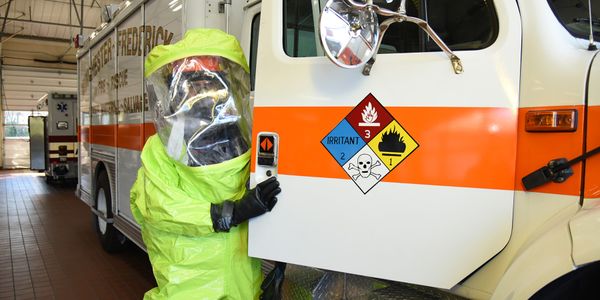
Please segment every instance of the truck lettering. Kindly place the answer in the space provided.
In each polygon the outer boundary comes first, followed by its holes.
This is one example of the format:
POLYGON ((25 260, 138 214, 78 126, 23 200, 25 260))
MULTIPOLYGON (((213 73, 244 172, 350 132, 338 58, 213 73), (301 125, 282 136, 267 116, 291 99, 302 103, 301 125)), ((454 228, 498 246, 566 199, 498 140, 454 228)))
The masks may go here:
POLYGON ((128 69, 125 69, 111 76, 111 90, 117 88, 122 88, 126 86, 127 84, 127 77, 128 69))
POLYGON ((93 56, 92 61, 92 77, 96 76, 105 65, 112 60, 113 55, 112 54, 113 43, 112 38, 108 38, 96 51, 93 56))
POLYGON ((118 43, 118 56, 142 56, 142 48, 145 56, 152 48, 160 44, 167 45, 171 43, 173 37, 173 33, 165 29, 161 26, 154 26, 146 25, 148 26, 130 27, 119 30, 117 35, 118 43), (142 41, 144 41, 144 47, 142 47, 142 41))
POLYGON ((124 114, 133 113, 139 113, 143 111, 147 111, 147 106, 146 108, 143 104, 143 98, 146 98, 146 94, 142 95, 136 95, 125 97, 124 98, 119 100, 119 107, 120 113, 126 113, 124 114))

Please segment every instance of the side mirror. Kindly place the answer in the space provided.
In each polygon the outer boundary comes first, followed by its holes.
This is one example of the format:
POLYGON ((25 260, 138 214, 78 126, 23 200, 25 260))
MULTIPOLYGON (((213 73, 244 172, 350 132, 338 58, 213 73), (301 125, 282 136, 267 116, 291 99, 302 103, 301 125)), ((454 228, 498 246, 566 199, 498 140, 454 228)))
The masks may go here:
POLYGON ((342 0, 329 0, 326 4, 320 17, 319 28, 321 42, 328 58, 337 65, 344 68, 357 68, 362 66, 373 57, 376 52, 380 33, 377 15, 374 11, 363 7, 355 7, 342 0))
POLYGON ((464 70, 460 58, 454 54, 428 24, 426 21, 415 17, 407 16, 405 6, 406 0, 402 0, 397 12, 373 4, 373 0, 358 1, 354 0, 328 0, 322 12, 319 23, 320 39, 326 54, 336 65, 346 68, 355 68, 363 66, 363 74, 368 76, 375 61, 375 56, 379 48, 385 32, 392 23, 409 22, 417 25, 426 32, 429 36, 448 57, 455 73, 460 75, 464 70), (378 23, 378 14, 388 17, 380 26, 378 23))

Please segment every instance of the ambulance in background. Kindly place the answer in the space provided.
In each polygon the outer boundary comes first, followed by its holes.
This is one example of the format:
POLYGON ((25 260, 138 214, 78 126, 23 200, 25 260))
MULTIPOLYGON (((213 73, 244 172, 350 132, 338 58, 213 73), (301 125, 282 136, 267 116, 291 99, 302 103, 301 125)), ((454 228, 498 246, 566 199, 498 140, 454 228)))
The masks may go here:
POLYGON ((476 299, 522 299, 552 295, 577 298, 590 293, 599 294, 600 264, 600 143, 600 64, 596 50, 598 6, 589 9, 586 3, 569 1, 459 0, 419 1, 386 0, 360 1, 341 0, 215 1, 127 0, 112 19, 96 31, 78 52, 80 118, 81 122, 79 195, 91 207, 102 246, 109 251, 117 251, 128 239, 143 247, 140 231, 129 209, 129 190, 136 177, 143 143, 154 131, 144 89, 143 58, 155 45, 175 43, 189 27, 215 27, 238 36, 250 64, 254 100, 252 183, 277 175, 283 190, 275 210, 250 222, 249 255, 293 264, 286 279, 285 291, 319 299, 342 298, 397 298, 408 285, 422 297, 451 294, 476 299))
POLYGON ((39 100, 36 107, 38 111, 48 111, 47 116, 30 116, 28 120, 29 124, 30 142, 30 169, 35 170, 44 171, 47 182, 58 180, 77 180, 78 176, 78 170, 77 149, 78 145, 77 138, 77 94, 74 92, 64 92, 52 91, 39 100))

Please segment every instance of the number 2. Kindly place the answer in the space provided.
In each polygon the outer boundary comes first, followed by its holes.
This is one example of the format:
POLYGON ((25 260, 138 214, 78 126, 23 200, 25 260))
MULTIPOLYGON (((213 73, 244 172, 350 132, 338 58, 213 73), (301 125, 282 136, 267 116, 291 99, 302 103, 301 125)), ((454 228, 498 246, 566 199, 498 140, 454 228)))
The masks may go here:
POLYGON ((343 151, 341 154, 341 158, 339 159, 344 160, 345 160, 345 154, 343 151))

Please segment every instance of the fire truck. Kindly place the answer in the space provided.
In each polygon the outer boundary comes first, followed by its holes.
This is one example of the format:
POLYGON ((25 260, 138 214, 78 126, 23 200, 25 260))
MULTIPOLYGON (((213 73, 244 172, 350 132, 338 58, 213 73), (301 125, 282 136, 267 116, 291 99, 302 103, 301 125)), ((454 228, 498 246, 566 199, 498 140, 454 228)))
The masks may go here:
POLYGON ((600 154, 600 64, 596 54, 599 10, 585 1, 457 0, 424 1, 410 0, 359 0, 195 1, 139 0, 126 2, 84 44, 78 53, 80 130, 78 194, 90 206, 102 246, 108 251, 117 251, 128 239, 143 248, 140 230, 129 209, 129 191, 140 165, 140 152, 146 139, 155 132, 145 93, 143 73, 144 57, 154 45, 175 43, 188 28, 204 27, 219 28, 239 38, 249 61, 253 91, 253 150, 251 185, 273 175, 278 177, 283 191, 273 212, 250 221, 249 256, 293 264, 285 283, 313 298, 395 298, 398 285, 477 299, 519 299, 552 296, 573 298, 598 292, 600 272, 600 154))
POLYGON ((77 94, 74 92, 68 92, 50 91, 43 97, 38 102, 36 107, 38 111, 48 111, 47 116, 30 116, 28 119, 30 138, 30 168, 33 170, 44 171, 47 183, 57 180, 75 180, 78 178, 77 147, 78 143, 77 138, 77 94))

